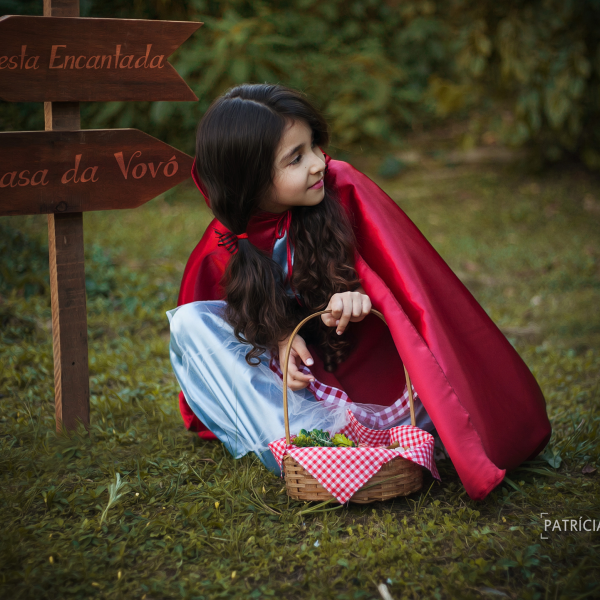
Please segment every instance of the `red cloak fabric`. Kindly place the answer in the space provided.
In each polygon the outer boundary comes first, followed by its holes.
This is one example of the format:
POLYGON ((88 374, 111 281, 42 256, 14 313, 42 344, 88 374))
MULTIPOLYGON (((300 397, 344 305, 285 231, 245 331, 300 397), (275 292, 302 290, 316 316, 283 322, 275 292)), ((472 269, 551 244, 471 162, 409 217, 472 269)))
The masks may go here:
MULTIPOLYGON (((373 314, 359 323, 351 323, 343 335, 351 335, 356 343, 351 355, 333 374, 325 371, 316 348, 310 348, 315 363, 311 370, 317 379, 342 389, 356 402, 390 405, 401 395, 405 385, 402 363, 406 365, 421 400, 431 418, 469 496, 481 500, 502 481, 506 471, 537 455, 546 446, 551 434, 544 397, 534 377, 515 350, 462 283, 396 203, 366 176, 348 164, 327 158, 328 168, 324 184, 336 188, 339 198, 351 221, 357 238, 356 268, 362 284, 374 307, 385 315, 389 329, 373 314)), ((221 245, 216 231, 228 231, 217 220, 213 220, 187 262, 177 305, 199 300, 224 299, 219 283, 231 254, 221 245)), ((250 242, 271 254, 278 225, 285 214, 262 212, 251 219, 247 230, 250 242)), ((180 408, 186 426, 206 438, 214 438, 193 413, 180 392, 180 408)))

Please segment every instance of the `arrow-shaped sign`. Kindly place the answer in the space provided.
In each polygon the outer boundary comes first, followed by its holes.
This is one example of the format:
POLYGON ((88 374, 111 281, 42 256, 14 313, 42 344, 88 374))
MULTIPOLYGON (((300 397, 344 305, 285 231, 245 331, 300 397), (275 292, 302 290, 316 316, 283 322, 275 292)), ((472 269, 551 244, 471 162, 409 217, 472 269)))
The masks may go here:
POLYGON ((198 99, 166 59, 203 23, 190 22, 114 19, 44 17, 28 16, 5 16, 0 19, 0 99, 13 102, 144 101, 182 101, 198 99))
POLYGON ((174 186, 189 177, 193 161, 192 157, 136 129, 114 129, 110 130, 96 130, 0 133, 0 215, 16 215, 79 212, 137 207, 174 186))

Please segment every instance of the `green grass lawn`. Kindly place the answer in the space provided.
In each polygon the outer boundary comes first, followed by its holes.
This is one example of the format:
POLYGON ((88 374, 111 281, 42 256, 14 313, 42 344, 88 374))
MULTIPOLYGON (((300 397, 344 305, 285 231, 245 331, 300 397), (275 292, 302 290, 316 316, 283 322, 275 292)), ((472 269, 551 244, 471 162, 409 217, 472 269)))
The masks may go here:
POLYGON ((544 530, 544 520, 592 518, 600 529, 599 429, 600 333, 600 182, 579 171, 556 171, 534 175, 506 166, 448 166, 430 159, 382 185, 424 232, 514 344, 536 376, 546 396, 554 433, 545 456, 516 470, 481 503, 469 500, 449 460, 439 462, 441 485, 427 474, 422 492, 382 504, 320 507, 289 501, 282 482, 249 456, 235 462, 219 443, 203 442, 184 430, 177 407, 177 386, 168 357, 169 330, 165 311, 175 306, 183 266, 211 216, 189 184, 134 211, 87 213, 84 217, 87 277, 92 418, 90 433, 56 437, 54 428, 51 310, 47 280, 46 217, 0 218, 3 254, 0 260, 0 402, 0 596, 4 598, 299 598, 382 598, 377 586, 384 584, 393 598, 600 598, 600 532, 544 530))

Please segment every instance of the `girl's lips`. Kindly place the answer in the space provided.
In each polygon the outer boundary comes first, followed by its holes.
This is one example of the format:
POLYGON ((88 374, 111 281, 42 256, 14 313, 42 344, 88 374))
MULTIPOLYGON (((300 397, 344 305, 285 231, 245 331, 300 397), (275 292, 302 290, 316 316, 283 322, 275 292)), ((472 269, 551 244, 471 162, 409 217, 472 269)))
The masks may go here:
POLYGON ((318 189, 322 188, 324 184, 324 180, 322 179, 319 180, 319 181, 312 186, 311 186, 307 189, 318 189))

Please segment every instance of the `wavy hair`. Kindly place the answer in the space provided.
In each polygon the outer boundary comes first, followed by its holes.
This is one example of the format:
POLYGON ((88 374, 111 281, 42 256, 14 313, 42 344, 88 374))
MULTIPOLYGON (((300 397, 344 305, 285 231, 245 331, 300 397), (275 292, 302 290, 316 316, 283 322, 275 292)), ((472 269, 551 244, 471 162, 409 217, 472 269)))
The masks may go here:
MULTIPOLYGON (((360 284, 354 265, 355 238, 349 221, 333 190, 326 188, 323 200, 318 205, 293 207, 289 236, 294 248, 294 263, 291 283, 302 298, 302 304, 286 295, 283 269, 269 256, 245 239, 238 240, 238 250, 230 259, 222 281, 226 301, 225 318, 232 327, 237 339, 252 346, 245 358, 249 365, 259 365, 259 356, 266 350, 277 352, 279 342, 287 337, 302 318, 325 308, 333 294, 354 289, 360 284)), ((289 121, 303 121, 311 128, 314 143, 323 148, 330 141, 326 121, 301 93, 279 85, 245 84, 233 88, 213 103, 200 122, 197 133, 196 154, 196 171, 203 183, 215 217, 233 233, 240 234, 246 231, 250 218, 260 211, 261 201, 269 196, 274 181, 276 151, 289 121)), ((326 369, 331 372, 348 354, 351 342, 335 334, 335 328, 325 326, 319 318, 308 322, 302 333, 308 343, 315 343, 320 350, 326 369)))

